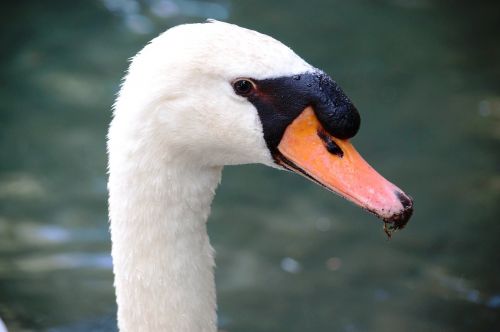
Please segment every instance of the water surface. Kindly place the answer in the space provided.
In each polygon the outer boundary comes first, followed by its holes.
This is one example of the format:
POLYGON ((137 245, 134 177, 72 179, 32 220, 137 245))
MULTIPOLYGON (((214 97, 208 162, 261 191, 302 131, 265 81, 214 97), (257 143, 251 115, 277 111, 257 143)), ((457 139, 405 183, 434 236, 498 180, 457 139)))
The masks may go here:
POLYGON ((1 14, 0 117, 0 315, 12 331, 82 331, 115 329, 115 311, 106 205, 105 138, 112 103, 129 58, 158 33, 179 23, 201 21, 206 16, 229 21, 264 32, 285 42, 308 61, 332 75, 354 101, 363 116, 362 127, 354 143, 371 164, 415 198, 415 214, 407 228, 388 241, 377 219, 300 177, 255 165, 226 168, 208 225, 212 243, 217 251, 217 277, 220 326, 223 331, 500 331, 499 169, 500 109, 500 47, 498 43, 500 7, 495 1, 478 1, 472 5, 465 1, 397 0, 311 1, 134 1, 108 0, 78 2, 56 1, 25 1, 4 7, 1 14))

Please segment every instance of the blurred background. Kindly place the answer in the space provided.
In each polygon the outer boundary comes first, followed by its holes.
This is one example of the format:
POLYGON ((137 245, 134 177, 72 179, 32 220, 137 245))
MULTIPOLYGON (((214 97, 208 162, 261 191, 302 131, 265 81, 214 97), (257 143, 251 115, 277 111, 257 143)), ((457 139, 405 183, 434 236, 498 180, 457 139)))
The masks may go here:
POLYGON ((415 198, 415 215, 407 227, 388 241, 380 221, 301 177, 256 165, 227 167, 215 200, 208 227, 217 255, 217 278, 220 330, 230 332, 289 331, 500 331, 500 1, 419 0, 283 1, 117 0, 55 1, 19 1, 2 5, 0 27, 0 315, 11 331, 114 331, 116 327, 107 213, 105 137, 115 95, 129 59, 149 40, 171 26, 212 18, 228 21, 269 34, 288 45, 309 62, 329 73, 346 91, 362 114, 362 129, 353 142, 372 165, 415 198))

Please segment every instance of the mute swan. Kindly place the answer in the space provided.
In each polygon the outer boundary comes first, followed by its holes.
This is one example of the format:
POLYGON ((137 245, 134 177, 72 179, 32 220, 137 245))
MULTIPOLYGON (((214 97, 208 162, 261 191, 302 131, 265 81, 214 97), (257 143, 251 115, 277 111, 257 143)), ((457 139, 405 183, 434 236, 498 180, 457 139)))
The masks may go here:
POLYGON ((227 23, 212 21, 206 23, 182 25, 170 29, 154 39, 134 57, 114 106, 114 115, 108 135, 109 171, 109 211, 119 330, 126 331, 216 332, 216 295, 214 281, 214 253, 206 233, 206 221, 223 166, 248 163, 258 163, 299 173, 348 199, 382 218, 391 229, 403 228, 412 213, 412 201, 408 196, 373 170, 358 154, 347 139, 356 134, 360 123, 358 111, 337 84, 325 73, 311 66, 283 44, 268 36, 227 23))

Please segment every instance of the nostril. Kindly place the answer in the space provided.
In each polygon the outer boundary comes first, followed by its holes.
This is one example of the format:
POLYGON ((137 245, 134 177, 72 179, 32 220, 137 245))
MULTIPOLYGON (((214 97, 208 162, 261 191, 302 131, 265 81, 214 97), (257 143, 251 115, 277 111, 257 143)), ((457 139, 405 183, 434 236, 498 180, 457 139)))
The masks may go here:
POLYGON ((322 140, 328 152, 337 156, 341 158, 345 155, 342 149, 333 141, 331 137, 322 130, 318 130, 317 133, 318 137, 322 140))

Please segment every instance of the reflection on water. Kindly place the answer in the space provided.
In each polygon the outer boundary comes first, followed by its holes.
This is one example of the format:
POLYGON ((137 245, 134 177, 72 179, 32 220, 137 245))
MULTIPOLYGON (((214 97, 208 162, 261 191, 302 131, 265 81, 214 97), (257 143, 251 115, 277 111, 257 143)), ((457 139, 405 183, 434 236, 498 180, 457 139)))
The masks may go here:
POLYGON ((152 34, 155 30, 154 19, 166 19, 178 17, 189 17, 205 19, 209 18, 221 20, 227 20, 229 17, 229 3, 225 2, 213 2, 194 0, 151 0, 147 1, 133 0, 102 0, 102 2, 108 10, 122 18, 125 26, 135 33, 142 34, 152 34))
POLYGON ((208 227, 217 254, 217 278, 219 301, 219 323, 224 331, 491 331, 500 330, 500 264, 498 206, 500 187, 499 161, 500 119, 498 17, 500 6, 494 1, 483 1, 479 4, 427 0, 248 2, 181 0, 104 0, 92 2, 23 2, 2 10, 2 33, 0 111, 0 315, 12 331, 68 331, 113 330, 115 325, 109 237, 106 213, 105 136, 112 102, 128 60, 144 43, 169 26, 210 17, 227 20, 266 32, 283 40, 312 63, 326 70, 343 86, 362 113, 363 125, 354 143, 373 165, 416 198, 416 214, 407 228, 388 242, 375 219, 301 178, 259 166, 227 167, 208 227))

